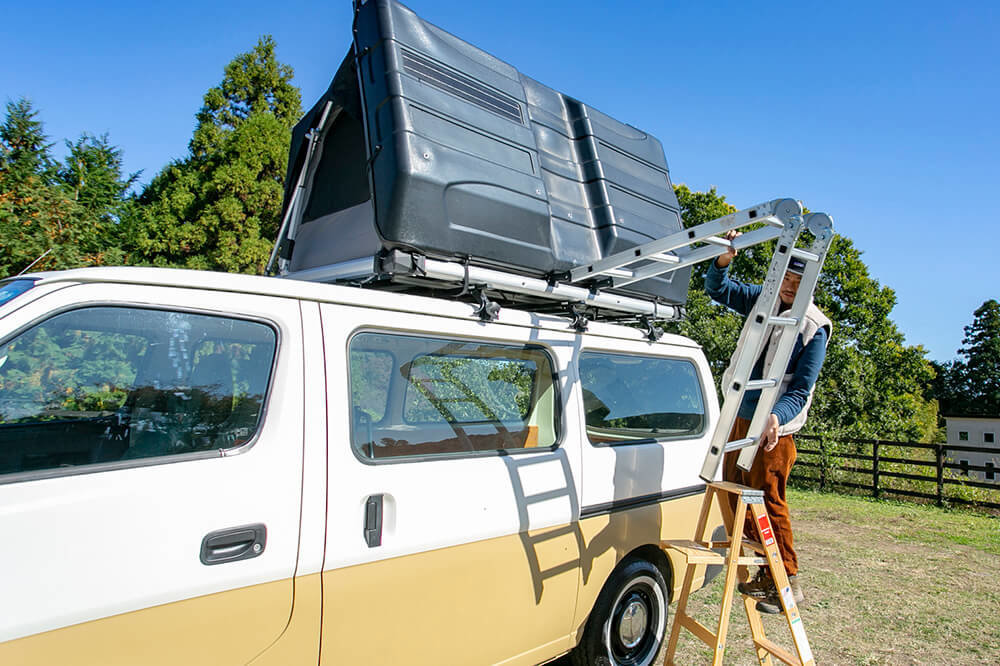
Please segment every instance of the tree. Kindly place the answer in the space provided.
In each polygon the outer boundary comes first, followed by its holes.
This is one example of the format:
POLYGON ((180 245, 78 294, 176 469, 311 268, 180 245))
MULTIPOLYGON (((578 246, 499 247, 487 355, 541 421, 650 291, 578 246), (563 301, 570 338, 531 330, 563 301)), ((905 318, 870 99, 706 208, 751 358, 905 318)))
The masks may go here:
POLYGON ((58 171, 58 180, 65 188, 68 194, 86 214, 96 219, 111 223, 117 222, 121 215, 121 208, 127 204, 127 193, 139 178, 140 171, 126 176, 122 174, 123 162, 122 151, 111 144, 107 133, 98 137, 85 132, 76 142, 66 141, 68 155, 58 171))
POLYGON ((50 151, 51 145, 44 133, 42 122, 36 119, 38 114, 29 100, 22 98, 16 101, 9 101, 6 105, 6 115, 4 123, 0 129, 0 168, 4 173, 8 187, 27 183, 36 178, 43 184, 50 184, 54 175, 55 168, 50 151))
POLYGON ((249 53, 240 54, 226 66, 223 81, 205 94, 187 157, 164 168, 137 199, 141 209, 127 222, 126 239, 134 262, 168 266, 255 273, 263 272, 278 229, 291 129, 301 114, 300 91, 291 84, 293 69, 276 61, 274 39, 265 35, 249 53))
POLYGON ((64 165, 52 158, 49 143, 38 115, 29 101, 22 99, 8 104, 5 120, 0 129, 0 238, 0 275, 15 274, 23 270, 44 254, 44 258, 32 270, 70 268, 108 263, 121 263, 124 257, 118 246, 118 221, 128 204, 126 194, 138 174, 124 178, 121 173, 122 154, 105 135, 99 138, 85 133, 76 143, 66 142, 70 153, 64 165))
POLYGON ((27 99, 7 103, 5 120, 0 129, 0 239, 0 276, 19 273, 48 250, 52 250, 49 266, 63 254, 60 240, 63 232, 68 225, 72 206, 54 185, 55 167, 50 152, 51 146, 34 109, 27 99))
POLYGON ((939 377, 934 386, 935 393, 941 402, 943 413, 968 416, 1000 417, 1000 303, 991 298, 974 311, 974 319, 971 325, 964 327, 963 347, 957 351, 962 358, 941 365, 939 377))
MULTIPOLYGON (((934 373, 923 348, 903 345, 903 336, 889 316, 895 304, 895 293, 871 278, 860 254, 849 239, 837 235, 832 242, 815 296, 816 304, 833 320, 834 328, 806 427, 807 432, 840 437, 865 437, 929 441, 936 433, 936 404, 924 395, 934 373)), ((741 316, 711 302, 703 290, 703 267, 692 275, 687 320, 675 325, 673 329, 698 341, 703 348, 717 378, 728 363, 744 321, 741 316)), ((679 184, 675 189, 687 227, 726 215, 736 209, 714 190, 699 193, 679 184)), ((761 282, 770 261, 774 244, 763 244, 741 252, 731 264, 731 276, 745 281, 761 282)))

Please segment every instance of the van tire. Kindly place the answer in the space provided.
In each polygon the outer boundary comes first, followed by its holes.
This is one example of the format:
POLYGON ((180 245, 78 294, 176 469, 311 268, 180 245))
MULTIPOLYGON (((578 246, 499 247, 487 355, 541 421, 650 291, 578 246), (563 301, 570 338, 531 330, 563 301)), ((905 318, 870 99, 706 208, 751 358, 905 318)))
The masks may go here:
POLYGON ((585 626, 583 638, 571 654, 573 666, 650 666, 662 649, 667 621, 668 596, 666 582, 658 567, 645 559, 628 559, 613 571, 597 599, 585 626))

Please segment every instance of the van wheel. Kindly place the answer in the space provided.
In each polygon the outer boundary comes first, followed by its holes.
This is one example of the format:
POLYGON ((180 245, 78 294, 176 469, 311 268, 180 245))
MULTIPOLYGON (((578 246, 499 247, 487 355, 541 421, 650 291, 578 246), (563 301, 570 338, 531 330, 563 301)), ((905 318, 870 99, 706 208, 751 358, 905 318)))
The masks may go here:
POLYGON ((582 640, 572 654, 573 666, 647 666, 653 663, 662 646, 667 620, 667 595, 664 577, 658 568, 646 560, 634 559, 628 561, 613 572, 599 596, 587 622, 582 640))

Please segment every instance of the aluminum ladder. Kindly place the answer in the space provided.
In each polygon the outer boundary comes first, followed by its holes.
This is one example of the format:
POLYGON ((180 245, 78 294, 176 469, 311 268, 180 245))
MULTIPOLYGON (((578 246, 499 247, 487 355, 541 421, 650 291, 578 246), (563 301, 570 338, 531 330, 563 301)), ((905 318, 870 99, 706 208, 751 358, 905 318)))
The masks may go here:
POLYGON ((732 363, 732 377, 722 389, 724 400, 717 426, 700 475, 706 481, 714 481, 723 457, 727 452, 741 450, 738 463, 742 469, 749 470, 757 451, 759 440, 778 395, 781 380, 794 348, 797 335, 781 335, 767 376, 751 382, 753 368, 776 326, 797 331, 811 301, 819 275, 833 236, 833 220, 824 213, 803 214, 802 204, 792 199, 776 199, 635 247, 573 270, 570 277, 572 283, 599 284, 608 288, 619 287, 674 271, 721 255, 731 247, 738 250, 773 239, 778 241, 757 301, 742 331, 732 363), (779 317, 781 283, 792 257, 805 261, 805 268, 793 305, 779 317), (761 393, 747 436, 740 440, 728 441, 745 391, 760 389, 761 393), (729 241, 719 235, 754 223, 764 224, 729 241), (800 235, 807 229, 815 238, 808 249, 795 247, 800 235))

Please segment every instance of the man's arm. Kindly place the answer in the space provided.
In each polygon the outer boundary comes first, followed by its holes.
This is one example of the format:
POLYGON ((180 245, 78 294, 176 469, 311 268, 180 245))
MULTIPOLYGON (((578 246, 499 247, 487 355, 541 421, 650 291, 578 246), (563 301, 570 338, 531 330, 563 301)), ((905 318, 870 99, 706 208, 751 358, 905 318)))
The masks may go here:
MULTIPOLYGON (((726 252, 719 256, 711 263, 705 276, 705 289, 709 296, 718 303, 726 306, 744 315, 748 315, 756 302, 762 290, 760 285, 748 285, 728 277, 728 268, 732 260, 739 252, 730 244, 726 252)), ((725 239, 731 242, 741 233, 731 230, 725 234, 725 239)))
POLYGON ((762 286, 746 284, 732 279, 728 276, 728 265, 720 268, 716 262, 711 262, 705 277, 705 290, 713 300, 734 310, 743 315, 748 315, 756 302, 762 290, 762 286))
POLYGON ((797 416, 805 405, 814 386, 825 359, 827 339, 828 335, 826 328, 819 328, 809 344, 804 347, 795 372, 786 391, 775 404, 765 431, 765 451, 769 451, 776 447, 779 427, 788 423, 797 416))

